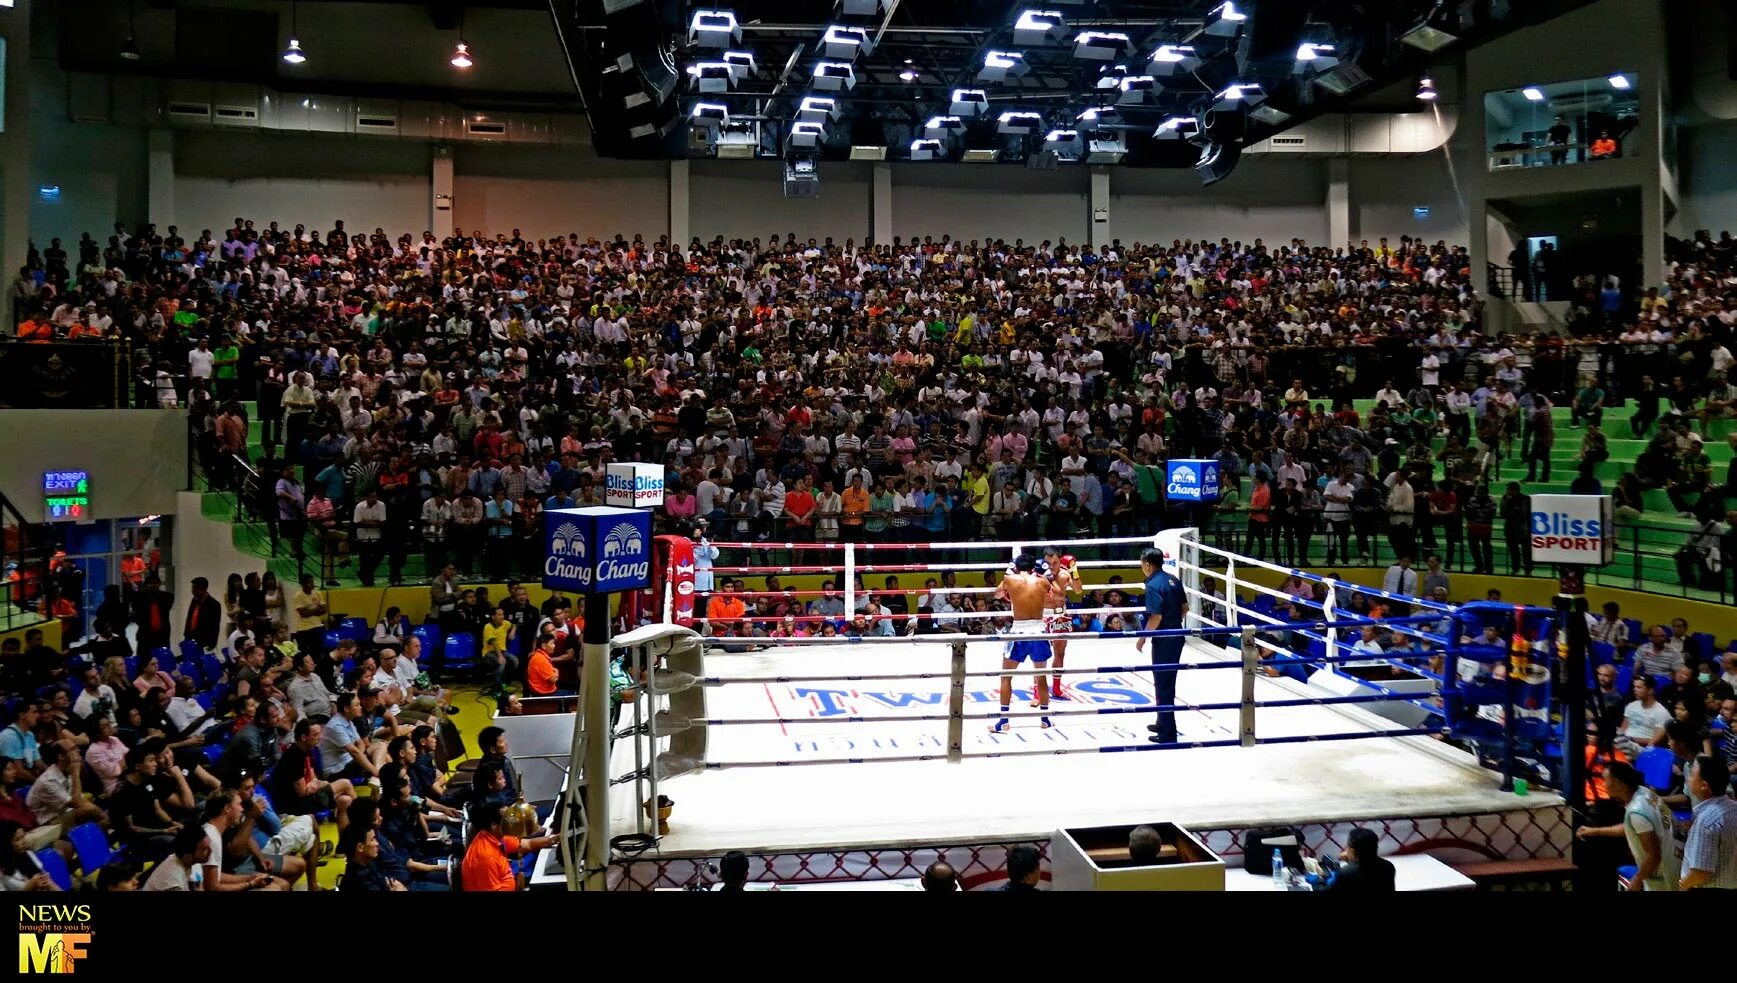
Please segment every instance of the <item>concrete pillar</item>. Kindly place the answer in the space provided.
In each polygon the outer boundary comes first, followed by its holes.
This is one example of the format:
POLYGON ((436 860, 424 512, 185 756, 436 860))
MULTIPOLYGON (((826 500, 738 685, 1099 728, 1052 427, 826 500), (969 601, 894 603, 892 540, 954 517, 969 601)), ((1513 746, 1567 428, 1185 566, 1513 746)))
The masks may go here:
POLYGON ((673 248, 686 252, 690 244, 691 186, 690 163, 687 159, 669 161, 668 235, 673 248))
POLYGON ((439 239, 444 239, 454 234, 455 178, 453 147, 437 144, 433 149, 431 161, 431 194, 429 229, 439 239))
POLYGON ((148 205, 148 221, 161 230, 177 222, 175 194, 174 131, 167 127, 156 127, 148 132, 148 172, 147 183, 148 205))
POLYGON ((34 3, 25 3, 0 10, 0 37, 5 43, 4 72, 4 102, 0 109, 0 261, 9 279, 25 263, 29 233, 29 220, 34 191, 30 147, 30 124, 31 13, 34 3))
POLYGON ((1107 246, 1112 239, 1110 217, 1110 189, 1111 171, 1107 168, 1093 168, 1090 173, 1089 212, 1089 225, 1088 240, 1090 245, 1096 248, 1107 246))
POLYGON ((871 179, 871 208, 870 241, 877 244, 890 244, 893 238, 892 221, 892 176, 891 165, 883 161, 872 164, 871 179))
POLYGON ((1358 236, 1353 224, 1349 184, 1349 160, 1345 158, 1332 158, 1328 160, 1326 202, 1328 225, 1327 246, 1337 248, 1353 240, 1358 236))

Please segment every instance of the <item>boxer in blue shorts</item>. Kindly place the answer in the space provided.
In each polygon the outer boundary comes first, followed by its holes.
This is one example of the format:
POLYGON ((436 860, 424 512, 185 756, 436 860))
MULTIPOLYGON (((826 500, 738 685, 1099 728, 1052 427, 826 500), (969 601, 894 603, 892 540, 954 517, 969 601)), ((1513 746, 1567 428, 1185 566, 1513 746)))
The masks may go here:
MULTIPOLYGON (((1010 635, 1043 634, 1045 630, 1045 601, 1050 588, 1050 580, 1037 572, 1035 558, 1023 554, 1015 560, 1014 569, 1005 574, 995 596, 1010 602, 1014 621, 1010 635)), ((1048 710, 1049 692, 1045 671, 1051 655, 1051 646, 1046 638, 1008 640, 1004 655, 1000 691, 1002 716, 991 729, 992 733, 1006 733, 1009 727, 1008 713, 1012 700, 1012 671, 1029 660, 1036 673, 1034 687, 1040 709, 1048 710)), ((1046 714, 1041 719, 1041 726, 1047 729, 1053 725, 1046 714)))

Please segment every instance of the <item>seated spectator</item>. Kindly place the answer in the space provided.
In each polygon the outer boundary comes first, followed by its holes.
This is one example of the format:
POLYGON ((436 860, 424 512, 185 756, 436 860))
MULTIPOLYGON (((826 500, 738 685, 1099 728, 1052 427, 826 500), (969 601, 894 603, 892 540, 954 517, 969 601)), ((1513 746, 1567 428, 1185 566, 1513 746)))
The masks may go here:
POLYGON ((295 723, 294 739, 271 771, 268 785, 273 803, 282 814, 299 815, 331 811, 337 816, 340 828, 348 824, 346 806, 354 799, 354 788, 348 779, 327 780, 319 777, 321 773, 319 749, 324 735, 324 726, 305 719, 295 723))
POLYGON ((1632 680, 1634 699, 1624 709, 1616 746, 1632 757, 1645 747, 1664 745, 1665 729, 1671 718, 1670 711, 1657 701, 1654 679, 1643 673, 1637 673, 1632 680))
POLYGON ((545 836, 522 839, 502 834, 503 807, 492 803, 478 805, 471 813, 472 837, 464 855, 462 866, 462 881, 465 892, 492 891, 516 891, 518 887, 513 858, 550 847, 556 842, 553 836, 545 836))
POLYGON ((56 755, 54 763, 41 774, 32 785, 27 801, 40 826, 57 826, 64 831, 84 822, 96 822, 106 827, 109 819, 103 809, 86 798, 83 786, 83 760, 78 748, 68 744, 55 745, 56 755))

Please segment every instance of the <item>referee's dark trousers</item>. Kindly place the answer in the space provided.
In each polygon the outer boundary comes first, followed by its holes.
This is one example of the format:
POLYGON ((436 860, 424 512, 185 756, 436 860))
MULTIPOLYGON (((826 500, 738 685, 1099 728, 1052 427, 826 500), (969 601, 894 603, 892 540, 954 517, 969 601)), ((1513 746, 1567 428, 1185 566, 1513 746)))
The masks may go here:
MULTIPOLYGON (((1180 663, 1182 650, 1186 639, 1182 637, 1160 637, 1152 639, 1153 665, 1176 665, 1180 663)), ((1160 706, 1175 705, 1178 672, 1153 670, 1156 699, 1160 706)), ((1156 735, 1160 743, 1173 743, 1178 741, 1174 712, 1161 711, 1157 713, 1156 735)))

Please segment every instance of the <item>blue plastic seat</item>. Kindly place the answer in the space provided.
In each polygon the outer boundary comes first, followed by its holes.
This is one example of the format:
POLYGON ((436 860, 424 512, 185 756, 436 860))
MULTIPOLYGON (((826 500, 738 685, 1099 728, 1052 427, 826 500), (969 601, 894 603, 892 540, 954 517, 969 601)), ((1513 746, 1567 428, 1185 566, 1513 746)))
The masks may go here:
POLYGON ((1716 643, 1713 635, 1705 632, 1697 632, 1691 634, 1685 643, 1685 650, 1695 655, 1703 662, 1714 660, 1716 653, 1716 643))
POLYGON ((323 638, 323 643, 325 648, 328 653, 336 650, 344 640, 343 634, 335 629, 325 631, 323 638))
POLYGON ((197 660, 184 660, 174 668, 182 677, 190 679, 193 683, 196 689, 202 687, 206 682, 201 665, 197 660))
POLYGON ((1615 663, 1616 650, 1615 646, 1606 642, 1592 641, 1589 646, 1590 663, 1595 666, 1615 663))
POLYGON ((208 686, 214 685, 224 677, 224 665, 216 656, 200 653, 199 662, 203 683, 208 686))
POLYGON ((337 631, 341 638, 358 642, 365 642, 373 636, 366 619, 358 617, 350 617, 340 620, 337 631))
POLYGON ((1638 872, 1638 867, 1634 865, 1625 865, 1619 867, 1617 873, 1625 880, 1631 880, 1638 872))
POLYGON ((1643 749, 1636 757, 1633 764, 1649 787, 1662 792, 1668 789, 1672 783, 1672 768, 1673 756, 1668 747, 1649 747, 1643 749))
POLYGON ((225 746, 221 744, 206 744, 201 749, 208 765, 216 766, 221 759, 225 751, 225 746))
POLYGON ((132 678, 137 676, 139 668, 143 660, 139 655, 123 657, 123 660, 128 677, 132 678))
POLYGON ((425 668, 438 663, 442 655, 445 635, 437 623, 425 623, 410 629, 410 635, 420 640, 421 646, 419 663, 425 668))
POLYGON ((75 849, 82 872, 88 877, 115 858, 115 854, 103 829, 96 822, 87 822, 75 826, 67 832, 67 838, 75 849))
POLYGON ((52 882, 63 891, 71 891, 73 887, 72 873, 65 860, 53 846, 37 851, 36 855, 44 873, 48 874, 52 882))
POLYGON ((447 637, 444 644, 440 669, 446 673, 457 673, 466 674, 475 672, 477 668, 477 647, 474 635, 468 632, 460 632, 447 637))

